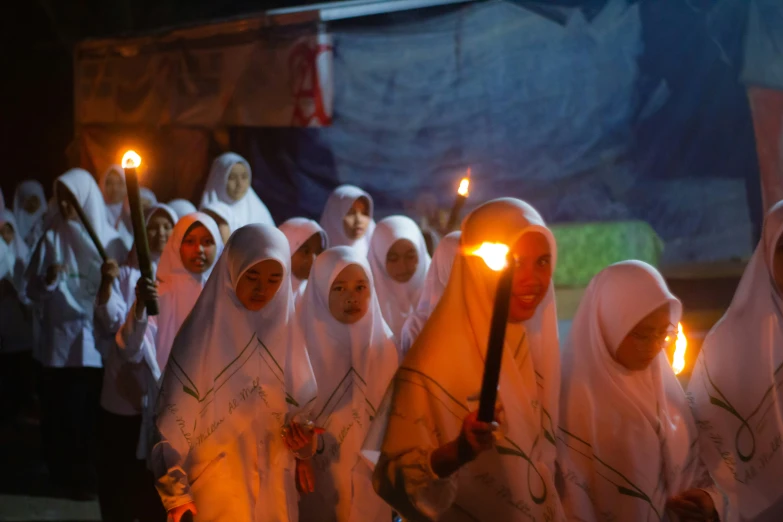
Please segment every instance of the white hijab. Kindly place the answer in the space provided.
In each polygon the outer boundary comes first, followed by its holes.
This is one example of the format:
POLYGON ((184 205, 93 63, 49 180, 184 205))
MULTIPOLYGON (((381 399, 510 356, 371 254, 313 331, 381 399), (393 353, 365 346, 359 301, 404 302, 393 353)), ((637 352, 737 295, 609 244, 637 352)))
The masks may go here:
POLYGON ((388 512, 384 520, 389 520, 392 512, 371 492, 370 469, 363 460, 359 460, 361 446, 385 391, 397 366, 397 353, 392 334, 384 321, 376 294, 372 292, 368 310, 363 318, 353 325, 342 324, 334 318, 329 309, 329 297, 331 286, 341 271, 349 265, 358 265, 365 273, 370 289, 373 289, 373 277, 366 258, 350 247, 342 246, 328 249, 317 258, 311 272, 312 283, 308 285, 298 312, 301 327, 304 332, 319 390, 319 396, 315 406, 315 424, 328 430, 321 439, 325 442, 314 461, 317 487, 315 492, 303 498, 300 509, 302 520, 348 520, 352 508, 367 515, 359 519, 370 522, 378 511, 388 512), (355 470, 355 466, 364 466, 363 470, 355 470), (359 495, 358 490, 370 493, 359 495), (335 489, 338 501, 334 500, 335 489))
MULTIPOLYGON (((0 253, 3 258, 0 262, 0 266, 6 266, 7 270, 0 271, 0 279, 7 276, 13 285, 22 302, 25 302, 25 279, 24 275, 26 267, 30 254, 29 250, 20 233, 15 220, 14 214, 8 209, 0 210, 0 229, 7 223, 11 225, 15 233, 13 241, 5 248, 0 253), (4 276, 1 272, 6 272, 4 276)), ((0 243, 6 244, 1 238, 0 243)))
MULTIPOLYGON (((323 249, 328 248, 329 244, 328 238, 325 232, 317 222, 313 220, 301 217, 295 217, 286 221, 278 227, 284 234, 287 238, 292 255, 311 237, 316 234, 320 234, 322 239, 321 245, 323 249)), ((298 279, 292 272, 291 281, 296 303, 298 304, 304 294, 309 279, 298 279)))
POLYGON ((144 187, 140 187, 139 191, 140 193, 140 198, 144 200, 145 198, 150 204, 150 205, 158 203, 155 193, 151 189, 144 187))
POLYGON ((396 338, 400 336, 403 326, 408 316, 412 314, 418 304, 431 259, 422 234, 417 224, 406 216, 391 216, 379 221, 371 240, 369 260, 375 282, 375 286, 383 315, 396 338), (400 283, 391 278, 386 269, 386 256, 395 241, 406 239, 412 243, 418 254, 418 263, 415 273, 407 283, 400 283))
POLYGON ((226 222, 229 228, 232 233, 239 227, 237 223, 236 218, 232 209, 229 205, 221 201, 214 201, 202 206, 200 210, 203 212, 208 211, 212 212, 226 222))
MULTIPOLYGON (((367 458, 374 459, 373 450, 379 447, 381 454, 375 474, 376 490, 406 517, 438 516, 424 511, 424 505, 416 505, 416 514, 405 514, 406 502, 395 500, 402 491, 410 497, 418 484, 399 477, 393 464, 405 455, 420 455, 419 459, 428 459, 430 451, 458 437, 464 417, 478 405, 469 406, 467 399, 480 391, 498 273, 489 270, 481 259, 464 253, 486 242, 514 245, 522 234, 536 232, 543 234, 550 243, 553 271, 556 259, 556 242, 538 212, 525 202, 512 198, 501 198, 484 204, 473 211, 462 223, 461 254, 455 258, 451 276, 441 299, 396 374, 365 445, 367 458)), ((486 452, 451 477, 457 482, 456 500, 442 516, 443 520, 521 521, 525 512, 525 520, 562 520, 561 509, 554 481, 556 449, 554 436, 558 418, 560 367, 554 288, 551 284, 546 295, 531 319, 520 324, 508 324, 498 397, 504 406, 508 423, 504 438, 497 443, 498 451, 486 452), (498 497, 500 489, 507 493, 498 497)))
POLYGON ((563 502, 567 514, 586 521, 623 520, 644 522, 661 520, 668 499, 692 487, 700 470, 696 427, 684 393, 669 364, 666 353, 662 350, 645 371, 629 371, 614 359, 617 347, 638 323, 659 307, 668 303, 671 310, 670 322, 676 326, 681 317, 682 305, 670 292, 659 271, 642 261, 626 261, 609 266, 593 278, 582 299, 563 350, 563 365, 561 401, 561 422, 558 437, 561 451, 560 462, 566 486, 563 502))
POLYGON ((459 250, 461 232, 457 231, 445 236, 439 243, 433 254, 432 261, 427 272, 423 285, 421 295, 415 310, 406 319, 399 338, 401 351, 404 355, 412 345, 440 299, 447 285, 455 257, 459 250))
POLYGON ((317 390, 301 331, 297 328, 289 281, 290 253, 285 236, 274 227, 255 224, 240 228, 231 237, 202 293, 176 337, 160 394, 157 426, 164 437, 182 456, 189 455, 188 462, 207 462, 217 457, 221 451, 234 445, 236 440, 260 415, 264 428, 274 432, 273 441, 281 454, 272 458, 284 458, 287 453, 280 437, 281 424, 290 407, 292 413, 311 405, 317 390), (257 263, 269 259, 277 260, 284 268, 284 279, 277 293, 261 311, 248 311, 236 297, 236 287, 243 274, 257 263), (281 422, 272 422, 275 415, 281 422))
POLYGON ((168 206, 174 210, 180 218, 188 214, 198 211, 194 204, 187 200, 183 199, 174 199, 169 202, 168 206))
POLYGON ((129 216, 129 209, 125 200, 118 203, 110 203, 106 202, 106 185, 107 179, 110 174, 115 173, 125 182, 125 176, 124 169, 119 165, 111 165, 100 178, 99 183, 100 189, 106 203, 107 213, 107 218, 109 223, 113 228, 117 229, 121 220, 126 221, 129 216))
POLYGON ((43 187, 40 182, 33 180, 26 180, 19 184, 15 191, 13 209, 17 227, 16 232, 28 246, 32 248, 40 237, 43 232, 43 218, 47 208, 47 201, 43 187), (24 209, 24 203, 27 198, 35 195, 39 199, 40 205, 38 210, 31 214, 27 213, 24 209))
POLYGON ((248 162, 241 156, 232 152, 228 152, 219 156, 213 161, 200 207, 204 206, 215 201, 221 201, 227 204, 233 210, 237 227, 255 223, 270 225, 274 226, 274 222, 267 208, 252 187, 252 171, 248 162), (229 197, 226 191, 226 187, 231 168, 238 163, 242 163, 246 167, 251 180, 251 185, 246 193, 239 201, 235 201, 229 197))
POLYGON ((218 260, 223 248, 223 243, 217 225, 213 219, 205 214, 198 212, 183 217, 177 222, 162 254, 157 268, 156 277, 158 284, 159 306, 160 312, 156 319, 157 325, 157 335, 155 341, 156 353, 158 368, 165 369, 172 345, 179 329, 194 306, 218 260), (186 269, 181 259, 180 248, 187 232, 196 222, 204 225, 213 237, 217 247, 215 262, 209 269, 200 274, 194 274, 186 269))
POLYGON ((743 275, 729 308, 705 339, 688 386, 688 394, 700 432, 705 462, 719 486, 725 491, 744 519, 752 520, 769 508, 783 502, 783 452, 780 447, 783 434, 783 317, 780 294, 774 282, 772 268, 778 242, 783 234, 783 202, 778 202, 768 213, 764 222, 763 235, 743 275))
POLYGON ((373 211, 374 205, 372 197, 365 191, 353 185, 341 185, 332 192, 326 202, 320 221, 320 225, 325 231, 330 242, 331 246, 349 246, 355 248, 362 255, 367 256, 369 252, 370 241, 375 229, 375 223, 373 219, 373 211), (344 231, 343 219, 357 199, 364 197, 368 200, 370 223, 364 235, 358 240, 349 239, 344 231))

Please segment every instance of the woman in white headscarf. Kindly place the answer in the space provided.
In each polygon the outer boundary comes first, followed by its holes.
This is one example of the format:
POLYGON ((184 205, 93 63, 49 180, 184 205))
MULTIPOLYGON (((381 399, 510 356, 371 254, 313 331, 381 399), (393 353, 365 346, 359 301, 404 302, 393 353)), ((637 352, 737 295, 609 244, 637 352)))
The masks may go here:
POLYGON ((478 207, 463 221, 460 253, 455 260, 448 286, 432 315, 398 369, 365 444, 365 454, 371 459, 379 458, 374 477, 375 490, 406 519, 456 521, 562 521, 563 516, 554 481, 556 449, 555 442, 560 379, 557 323, 552 275, 556 254, 555 240, 538 213, 529 205, 514 198, 501 198, 478 207), (507 244, 516 260, 495 419, 499 421, 501 437, 495 442, 493 425, 478 421, 475 399, 480 391, 498 273, 490 269, 480 257, 469 254, 485 243, 507 244))
POLYGON ((353 249, 343 246, 327 250, 316 259, 308 286, 298 311, 301 327, 304 332, 320 393, 314 409, 316 424, 326 430, 320 437, 317 455, 312 459, 315 472, 315 491, 301 499, 300 522, 360 522, 388 522, 391 518, 391 510, 372 490, 370 465, 360 457, 360 449, 388 384, 397 366, 397 353, 391 332, 385 324, 373 286, 373 277, 367 260, 353 249))
POLYGON ((162 384, 157 423, 161 439, 152 451, 151 466, 157 478, 157 488, 172 521, 178 522, 185 511, 195 512, 195 521, 224 522, 295 522, 297 518, 297 500, 294 457, 281 434, 291 418, 311 406, 317 390, 301 331, 297 328, 290 284, 290 252, 284 235, 272 226, 248 225, 237 230, 230 239, 198 301, 177 335, 162 384))
POLYGON ((201 211, 213 218, 216 222, 220 231, 224 243, 227 242, 231 234, 238 228, 233 211, 230 206, 220 201, 215 201, 201 207, 200 211, 201 211))
POLYGON ((44 215, 46 212, 46 199, 43 187, 40 182, 33 180, 26 180, 19 184, 16 189, 14 196, 13 210, 16 223, 18 228, 17 232, 28 247, 33 249, 43 234, 44 220, 44 215))
POLYGON ((665 514, 677 520, 714 521, 723 502, 700 458, 697 429, 684 393, 668 362, 665 347, 675 340, 682 309, 680 301, 670 293, 663 278, 651 265, 638 261, 625 261, 608 267, 593 278, 582 299, 563 351, 563 360, 559 439, 559 465, 562 476, 561 498, 568 520, 600 521, 609 520, 642 522, 662 520, 665 514))
POLYGON ((236 226, 240 227, 251 223, 265 224, 274 226, 274 222, 267 208, 252 187, 252 173, 249 163, 241 156, 232 152, 227 152, 219 156, 213 161, 201 203, 202 208, 206 205, 215 201, 221 201, 230 206, 233 212, 236 226))
POLYGON ((278 227, 286 235, 292 255, 291 260, 291 275, 292 289, 297 307, 305 291, 314 261, 328 246, 328 239, 325 232, 317 222, 303 217, 296 217, 288 220, 278 227))
POLYGON ((396 338, 399 339, 404 322, 414 310, 419 300, 430 263, 430 257, 422 233, 414 221, 404 216, 390 216, 379 222, 372 237, 369 258, 375 282, 375 286, 383 315, 396 338))
MULTIPOLYGON (((154 487, 153 480, 146 465, 146 458, 149 453, 146 437, 139 435, 145 432, 143 421, 150 422, 146 406, 157 397, 149 397, 147 384, 149 369, 145 362, 125 362, 114 345, 106 357, 101 397, 99 485, 99 497, 102 519, 107 520, 122 520, 128 517, 151 522, 165 520, 166 516, 154 487)), ((135 300, 135 287, 141 275, 134 247, 125 266, 119 267, 115 260, 108 260, 102 267, 103 276, 95 310, 95 324, 113 338, 123 323, 135 300)), ((176 213, 166 205, 156 203, 146 212, 146 230, 154 272, 167 242, 178 219, 176 213)))
POLYGON ((423 285, 422 292, 415 310, 406 319, 399 338, 400 349, 403 355, 409 350, 442 296, 449 279, 454 259, 458 252, 461 234, 459 231, 446 235, 439 243, 435 250, 423 285))
POLYGON ((188 214, 198 211, 194 204, 189 201, 184 199, 179 198, 169 201, 167 205, 175 211, 179 218, 183 217, 188 214))
POLYGON ((45 453, 54 483, 71 488, 74 498, 93 498, 95 485, 93 432, 101 385, 102 353, 111 345, 111 339, 102 339, 93 324, 94 304, 100 282, 101 258, 73 207, 78 204, 94 229, 108 256, 123 260, 127 255, 127 250, 116 232, 109 224, 102 195, 93 177, 83 169, 73 169, 60 176, 55 184, 55 192, 60 210, 34 251, 26 273, 28 298, 40 305, 42 314, 42 333, 40 361, 44 367, 41 380, 42 432, 45 453))
POLYGON ((783 377, 783 314, 780 307, 783 283, 783 202, 778 202, 766 215, 762 237, 743 275, 729 308, 705 339, 688 386, 688 394, 700 432, 704 460, 720 488, 727 493, 732 507, 743 521, 768 522, 781 520, 783 505, 783 404, 781 381, 783 377))
POLYGON ((110 226, 118 232, 127 249, 131 248, 133 241, 133 234, 130 214, 130 210, 127 199, 127 193, 124 169, 119 165, 113 165, 108 168, 98 182, 106 204, 107 214, 107 220, 110 226))
POLYGON ((331 246, 349 246, 355 248, 360 254, 365 256, 369 254, 370 241, 375 229, 375 223, 373 219, 373 199, 367 192, 353 185, 341 185, 332 192, 326 202, 320 221, 321 227, 325 230, 331 246))

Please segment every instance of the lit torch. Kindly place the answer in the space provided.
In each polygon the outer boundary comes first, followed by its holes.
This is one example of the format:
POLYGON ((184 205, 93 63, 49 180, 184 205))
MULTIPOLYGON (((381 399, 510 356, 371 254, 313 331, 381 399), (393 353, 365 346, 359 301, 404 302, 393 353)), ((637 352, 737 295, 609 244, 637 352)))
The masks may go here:
POLYGON ((447 231, 453 231, 458 225, 460 214, 464 206, 469 193, 470 179, 470 168, 468 168, 467 174, 460 182, 457 193, 457 196, 453 205, 447 222, 447 231))
MULTIPOLYGON (((153 281, 152 267, 150 259, 150 253, 146 231, 146 225, 144 220, 142 203, 140 195, 137 169, 141 163, 141 157, 135 151, 129 150, 123 155, 122 164, 124 170, 136 252, 140 271, 142 276, 153 281)), ((145 302, 148 316, 158 315, 158 302, 153 299, 145 302)))
POLYGON ((678 323, 678 330, 675 343, 675 349, 672 361, 672 368, 675 374, 678 375, 684 370, 686 362, 685 357, 687 350, 687 339, 683 331, 682 323, 678 323))
POLYGON ((507 245, 500 243, 483 243, 478 248, 468 251, 468 255, 474 255, 482 258, 489 269, 500 273, 494 302, 480 396, 478 419, 483 422, 492 422, 494 418, 495 407, 509 310, 513 277, 516 265, 515 261, 509 254, 510 250, 507 245))

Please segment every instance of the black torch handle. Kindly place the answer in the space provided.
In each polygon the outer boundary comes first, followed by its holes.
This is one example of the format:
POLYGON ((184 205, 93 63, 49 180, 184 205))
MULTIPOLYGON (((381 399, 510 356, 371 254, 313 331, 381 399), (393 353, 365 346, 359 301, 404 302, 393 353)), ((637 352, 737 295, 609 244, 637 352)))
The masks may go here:
POLYGON ((455 230, 459 223, 459 218, 466 201, 467 196, 460 195, 458 194, 452 207, 450 213, 447 223, 447 228, 446 226, 447 233, 455 230))
POLYGON ((104 263, 108 260, 108 256, 105 250, 92 225, 82 209, 81 205, 77 202, 75 198, 71 197, 70 202, 87 232, 90 238, 97 250, 104 263))
POLYGON ((478 420, 482 422, 492 422, 494 418, 496 399, 506 332, 515 264, 513 260, 509 258, 507 267, 502 272, 498 283, 491 321, 490 331, 479 403, 478 420))
MULTIPOLYGON (((141 200, 137 173, 135 168, 125 168, 125 178, 135 245, 139 267, 142 277, 153 280, 152 268, 150 258, 150 251, 146 231, 146 224, 144 219, 141 200)), ((144 302, 148 316, 154 316, 158 315, 159 311, 158 303, 156 299, 151 299, 144 302)))

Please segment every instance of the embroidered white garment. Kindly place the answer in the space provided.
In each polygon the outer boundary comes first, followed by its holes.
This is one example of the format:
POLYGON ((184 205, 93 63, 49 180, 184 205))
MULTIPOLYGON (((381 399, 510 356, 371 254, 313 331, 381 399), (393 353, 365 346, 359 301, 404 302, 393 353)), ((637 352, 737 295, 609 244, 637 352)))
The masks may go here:
POLYGON ((396 338, 400 336, 405 320, 412 314, 418 304, 431 259, 422 234, 417 224, 406 216, 390 216, 379 222, 372 236, 369 259, 383 316, 396 338), (415 272, 408 282, 401 283, 393 279, 388 273, 386 267, 387 253, 397 240, 409 240, 417 252, 418 260, 415 272))
POLYGON ((400 349, 403 355, 409 350, 440 299, 448 282, 454 259, 458 252, 461 233, 457 231, 446 235, 439 243, 433 254, 432 261, 426 275, 420 298, 414 312, 409 315, 404 324, 399 339, 400 349))
POLYGON ((783 202, 779 202, 767 213, 762 238, 746 268, 729 308, 705 339, 688 386, 688 393, 699 428, 706 464, 718 484, 728 495, 731 503, 738 508, 742 520, 762 520, 762 512, 770 520, 779 520, 782 513, 764 513, 774 505, 783 506, 783 400, 783 317, 780 292, 776 287, 772 268, 783 232, 783 202))
MULTIPOLYGON (((671 294, 662 277, 651 265, 638 261, 626 261, 609 266, 593 278, 582 299, 562 353, 561 423, 558 432, 560 454, 559 463, 563 476, 562 500, 568 519, 600 522, 606 520, 649 522, 662 520, 666 502, 672 497, 692 488, 707 488, 713 484, 700 460, 696 426, 684 393, 669 364, 666 353, 662 350, 646 370, 630 371, 615 360, 614 355, 621 342, 645 317, 663 305, 670 304, 672 326, 680 321, 682 307, 679 300, 671 294)), ((721 496, 712 490, 714 501, 721 501, 721 496)))
POLYGON ((174 199, 169 202, 168 205, 171 208, 176 212, 179 218, 183 217, 188 214, 198 211, 194 204, 187 200, 183 199, 174 199))
POLYGON ((290 251, 284 235, 274 227, 263 225, 248 225, 237 230, 231 237, 198 301, 175 339, 170 362, 163 378, 157 424, 163 440, 154 448, 152 461, 159 491, 167 509, 186 501, 194 501, 199 511, 196 522, 297 521, 293 455, 284 446, 281 431, 287 417, 311 406, 317 390, 301 330, 297 327, 290 285, 290 251), (270 259, 278 261, 284 269, 284 277, 278 291, 260 311, 248 311, 236 296, 236 287, 244 273, 258 263, 270 259))
MULTIPOLYGON (((313 220, 301 217, 295 217, 286 221, 278 227, 285 235, 288 241, 292 255, 307 241, 315 234, 320 234, 322 239, 321 245, 324 250, 329 246, 328 239, 325 232, 317 222, 313 220)), ((291 282, 296 305, 298 305, 305 291, 309 279, 299 279, 292 272, 291 282)))
POLYGON ((14 215, 18 229, 17 233, 23 240, 30 249, 34 248, 43 233, 44 216, 47 208, 47 200, 45 196, 44 189, 40 182, 33 180, 25 180, 17 186, 14 196, 13 209, 14 215), (23 209, 25 201, 30 197, 37 197, 40 203, 39 209, 32 213, 27 212, 23 209))
POLYGON ((332 192, 326 202, 320 221, 320 225, 325 231, 330 242, 330 246, 349 246, 357 249, 360 254, 365 256, 369 254, 370 241, 375 228, 375 223, 373 219, 373 199, 367 192, 353 185, 341 185, 332 192), (343 223, 343 219, 358 198, 365 198, 369 204, 369 210, 370 224, 362 237, 356 240, 351 239, 346 235, 343 223))
POLYGON ((265 224, 274 226, 274 222, 269 211, 252 187, 252 171, 248 162, 241 156, 232 152, 228 152, 217 157, 213 162, 200 206, 201 207, 215 201, 221 201, 230 206, 234 213, 235 225, 239 227, 254 223, 265 224), (226 191, 226 186, 231 168, 238 163, 243 163, 251 177, 251 184, 246 193, 239 201, 235 201, 229 197, 226 191))
POLYGON ((369 288, 373 289, 373 277, 366 258, 351 248, 343 246, 327 250, 316 259, 311 274, 312 281, 308 286, 298 312, 301 327, 304 332, 320 393, 314 410, 316 424, 326 429, 314 462, 316 490, 301 499, 300 522, 354 521, 359 522, 389 522, 392 510, 372 491, 370 466, 360 456, 360 449, 385 391, 397 366, 397 353, 391 332, 385 324, 376 295, 372 292, 367 313, 356 323, 349 325, 337 321, 329 310, 330 289, 342 270, 351 264, 360 266, 366 275, 369 288))
POLYGON ((558 338, 554 291, 552 285, 531 319, 520 324, 508 324, 498 395, 509 420, 495 451, 486 451, 448 478, 441 479, 430 469, 430 452, 458 437, 464 417, 478 406, 467 401, 480 391, 498 273, 490 270, 480 258, 465 254, 485 242, 514 245, 522 234, 536 232, 543 234, 550 244, 553 270, 557 251, 553 237, 533 207, 514 198, 501 198, 478 207, 462 222, 461 253, 455 259, 452 273, 443 296, 397 372, 365 444, 365 456, 374 461, 380 455, 374 477, 375 490, 406 519, 454 521, 560 521, 564 519, 554 481, 556 449, 553 429, 557 426, 560 377, 558 338))

